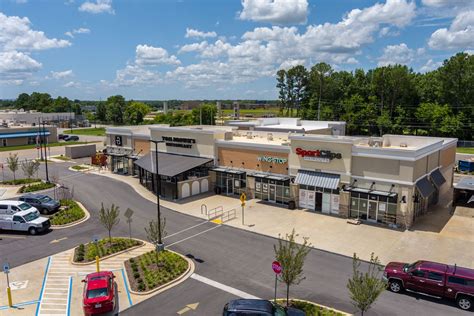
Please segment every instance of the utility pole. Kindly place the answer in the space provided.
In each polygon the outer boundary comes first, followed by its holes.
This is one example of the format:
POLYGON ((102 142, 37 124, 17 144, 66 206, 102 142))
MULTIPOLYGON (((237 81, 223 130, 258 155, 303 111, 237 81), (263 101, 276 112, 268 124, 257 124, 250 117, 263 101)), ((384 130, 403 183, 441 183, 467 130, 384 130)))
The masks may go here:
POLYGON ((321 101, 322 85, 322 80, 321 76, 319 76, 320 86, 319 92, 318 109, 317 118, 319 122, 320 119, 320 115, 321 101))
POLYGON ((45 159, 45 165, 46 177, 46 181, 47 183, 51 182, 49 180, 48 165, 47 158, 48 160, 47 153, 46 136, 45 122, 43 120, 42 125, 43 123, 43 128, 42 133, 43 131, 43 137, 45 142, 44 147, 45 151, 44 155, 45 159))
POLYGON ((160 201, 161 185, 161 181, 159 173, 158 154, 158 143, 162 143, 165 141, 161 140, 150 140, 151 143, 152 141, 155 145, 155 158, 156 172, 157 186, 156 185, 157 208, 158 231, 159 235, 158 236, 158 243, 156 246, 156 251, 160 251, 163 250, 162 234, 161 225, 161 218, 160 201))
POLYGON ((43 154, 42 147, 41 141, 42 143, 41 132, 41 126, 40 119, 38 116, 38 133, 36 141, 37 141, 37 150, 41 151, 40 152, 40 159, 42 162, 43 158, 43 154), (39 144, 39 149, 38 147, 39 144))

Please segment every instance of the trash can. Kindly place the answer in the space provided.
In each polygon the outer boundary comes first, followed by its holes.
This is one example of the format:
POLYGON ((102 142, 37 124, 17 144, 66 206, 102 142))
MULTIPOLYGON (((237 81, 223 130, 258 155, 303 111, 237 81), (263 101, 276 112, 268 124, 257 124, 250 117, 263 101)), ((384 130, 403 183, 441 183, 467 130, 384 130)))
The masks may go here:
POLYGON ((296 208, 296 204, 295 201, 289 201, 288 204, 288 209, 293 210, 296 208))

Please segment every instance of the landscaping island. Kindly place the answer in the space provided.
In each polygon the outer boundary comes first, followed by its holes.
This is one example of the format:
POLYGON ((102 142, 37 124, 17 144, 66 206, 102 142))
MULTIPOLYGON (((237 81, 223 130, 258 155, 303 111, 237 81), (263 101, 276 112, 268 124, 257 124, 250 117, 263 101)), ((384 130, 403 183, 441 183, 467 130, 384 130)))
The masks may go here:
POLYGON ((38 183, 27 184, 29 185, 24 185, 20 188, 18 192, 21 193, 27 193, 39 191, 48 189, 52 188, 56 186, 54 183, 48 182, 36 182, 38 183))
POLYGON ((109 238, 105 238, 98 241, 97 245, 92 242, 85 244, 81 244, 74 249, 74 263, 90 263, 94 261, 97 254, 101 258, 112 255, 137 246, 143 245, 143 242, 138 240, 126 238, 113 238, 110 240, 109 238))
POLYGON ((64 199, 60 201, 61 206, 61 210, 57 212, 50 217, 51 224, 55 226, 59 226, 66 225, 76 222, 84 218, 86 214, 82 208, 74 201, 69 199, 64 199))
POLYGON ((148 292, 179 278, 187 271, 189 265, 188 261, 181 256, 173 252, 167 250, 163 250, 156 255, 156 251, 151 251, 137 257, 125 261, 125 266, 129 282, 132 290, 138 292, 148 292))
MULTIPOLYGON (((307 316, 344 316, 349 314, 342 313, 333 309, 307 301, 300 300, 294 299, 290 299, 289 306, 299 309, 304 311, 307 316)), ((286 299, 277 299, 277 303, 283 306, 286 306, 286 299)))

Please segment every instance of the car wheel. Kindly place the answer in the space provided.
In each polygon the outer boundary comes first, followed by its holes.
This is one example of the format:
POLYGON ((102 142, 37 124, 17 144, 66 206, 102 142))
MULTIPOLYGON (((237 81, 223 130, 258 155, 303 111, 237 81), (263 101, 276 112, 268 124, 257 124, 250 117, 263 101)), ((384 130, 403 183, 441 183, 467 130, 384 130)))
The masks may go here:
POLYGON ((460 296, 457 300, 457 304, 459 307, 460 308, 464 310, 469 310, 472 308, 473 304, 473 299, 469 297, 465 296, 460 296))
POLYGON ((393 293, 398 293, 402 291, 403 287, 401 282, 397 280, 390 280, 389 283, 389 287, 390 291, 395 292, 393 293))
POLYGON ((37 232, 36 228, 32 227, 31 226, 28 230, 29 234, 32 235, 36 235, 37 232))
POLYGON ((40 213, 43 215, 47 215, 49 212, 50 211, 46 208, 42 208, 44 209, 41 209, 40 213))

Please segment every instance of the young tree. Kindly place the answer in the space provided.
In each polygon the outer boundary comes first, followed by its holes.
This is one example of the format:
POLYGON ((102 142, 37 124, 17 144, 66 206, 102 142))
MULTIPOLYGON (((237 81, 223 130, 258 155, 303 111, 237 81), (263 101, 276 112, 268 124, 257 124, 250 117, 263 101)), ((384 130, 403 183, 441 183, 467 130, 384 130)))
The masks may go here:
POLYGON ((311 245, 308 241, 308 237, 303 237, 303 244, 298 244, 295 239, 300 235, 297 235, 294 228, 291 234, 286 234, 285 239, 279 238, 278 245, 274 245, 275 256, 277 261, 282 265, 282 273, 277 277, 280 281, 285 283, 287 288, 287 306, 289 303, 289 294, 290 286, 299 284, 299 283, 306 278, 303 275, 303 268, 305 259, 310 250, 311 245))
POLYGON ((40 163, 38 161, 34 160, 29 160, 29 161, 25 159, 25 160, 21 165, 22 170, 27 178, 30 179, 34 176, 34 174, 38 171, 40 163))
POLYGON ((379 259, 372 253, 368 268, 366 273, 360 271, 360 260, 354 252, 353 261, 353 274, 352 278, 348 280, 347 287, 349 291, 352 302, 355 307, 360 310, 362 316, 374 303, 380 294, 385 290, 386 286, 385 282, 381 280, 380 275, 382 270, 379 259))
POLYGON ((110 208, 104 208, 103 202, 100 210, 99 213, 99 220, 102 225, 107 229, 110 243, 112 242, 111 234, 111 230, 120 222, 119 213, 120 215, 119 207, 112 204, 110 208))
POLYGON ((9 156, 6 161, 7 163, 8 168, 12 171, 14 179, 14 182, 16 182, 16 171, 18 170, 19 166, 19 161, 18 154, 11 154, 10 152, 9 156))
POLYGON ((151 110, 149 106, 148 105, 141 102, 131 101, 126 106, 124 114, 124 122, 128 124, 135 125, 137 125, 143 122, 144 118, 151 110))
POLYGON ((116 96, 111 96, 107 99, 106 104, 107 108, 106 113, 106 118, 110 123, 117 124, 119 125, 124 123, 124 114, 126 106, 125 98, 123 96, 119 95, 114 95, 116 96))
MULTIPOLYGON (((158 247, 159 235, 160 237, 158 221, 153 220, 149 222, 149 226, 144 228, 147 236, 148 241, 155 245, 155 250, 156 260, 158 264, 158 255, 160 250, 158 247)), ((167 233, 165 229, 166 225, 166 218, 162 218, 161 221, 161 236, 162 238, 166 237, 167 233)))

